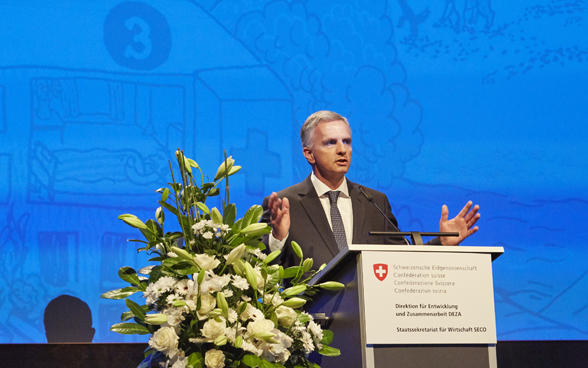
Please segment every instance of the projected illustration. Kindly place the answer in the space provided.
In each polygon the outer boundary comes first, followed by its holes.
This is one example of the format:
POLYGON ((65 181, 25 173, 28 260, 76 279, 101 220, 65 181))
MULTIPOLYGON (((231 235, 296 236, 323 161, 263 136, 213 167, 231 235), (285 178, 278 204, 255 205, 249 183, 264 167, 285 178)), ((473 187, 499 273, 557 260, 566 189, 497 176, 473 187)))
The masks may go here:
POLYGON ((588 157, 582 144, 588 139, 587 77, 587 1, 533 0, 519 2, 378 0, 374 1, 105 1, 95 5, 80 0, 64 3, 7 1, 0 5, 0 42, 4 50, 0 63, 0 275, 5 287, 0 289, 0 343, 47 343, 42 315, 49 302, 63 294, 77 298, 91 309, 95 342, 143 341, 107 330, 120 319, 121 303, 97 298, 102 293, 120 286, 116 268, 124 264, 139 268, 148 263, 126 240, 137 237, 116 216, 131 211, 144 219, 153 218, 157 186, 170 181, 168 164, 180 146, 207 172, 214 172, 225 150, 245 168, 231 179, 231 202, 239 203, 238 215, 268 195, 303 180, 311 171, 300 149, 299 130, 308 114, 326 108, 348 117, 353 131, 353 159, 349 179, 387 193, 402 230, 437 231, 441 205, 447 204, 453 216, 468 199, 481 205, 480 231, 463 245, 503 246, 506 252, 493 265, 498 340, 588 339, 588 239, 587 219, 588 157))

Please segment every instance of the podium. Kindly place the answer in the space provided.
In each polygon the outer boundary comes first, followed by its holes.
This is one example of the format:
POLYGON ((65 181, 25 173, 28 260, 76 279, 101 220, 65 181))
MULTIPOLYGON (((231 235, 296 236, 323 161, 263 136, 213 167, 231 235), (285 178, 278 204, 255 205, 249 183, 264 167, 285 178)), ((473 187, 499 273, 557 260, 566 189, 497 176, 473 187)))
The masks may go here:
POLYGON ((371 245, 349 245, 347 249, 343 250, 319 273, 309 283, 314 284, 330 280, 344 283, 347 287, 336 294, 325 292, 318 294, 307 310, 317 318, 324 327, 334 332, 333 346, 342 350, 339 357, 316 357, 315 361, 323 368, 335 367, 392 368, 418 367, 423 368, 467 367, 476 368, 497 367, 495 317, 491 262, 504 252, 503 247, 371 245))

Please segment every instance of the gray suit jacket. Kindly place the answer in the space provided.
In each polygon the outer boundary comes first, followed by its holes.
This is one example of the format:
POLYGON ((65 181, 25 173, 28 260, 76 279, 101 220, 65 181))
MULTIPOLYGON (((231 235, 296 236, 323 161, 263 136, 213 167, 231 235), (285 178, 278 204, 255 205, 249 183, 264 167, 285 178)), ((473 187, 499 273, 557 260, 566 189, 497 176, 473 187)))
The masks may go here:
MULTIPOLYGON (((280 260, 284 267, 288 267, 299 264, 300 260, 293 252, 290 243, 295 240, 301 247, 305 258, 313 258, 314 262, 313 268, 318 269, 321 264, 329 262, 339 251, 333 234, 323 208, 309 176, 302 182, 278 192, 279 199, 285 197, 289 199, 291 224, 288 238, 282 251, 280 260)), ((367 199, 359 192, 359 185, 347 180, 350 196, 352 201, 353 219, 353 244, 405 244, 402 237, 369 236, 369 231, 396 231, 367 199)), ((392 222, 396 225, 397 221, 391 212, 391 206, 385 194, 363 186, 364 190, 373 196, 374 200, 392 222)), ((270 219, 270 213, 268 207, 269 196, 263 200, 264 213, 261 221, 269 223, 270 219)), ((269 241, 265 240, 266 246, 269 241)))

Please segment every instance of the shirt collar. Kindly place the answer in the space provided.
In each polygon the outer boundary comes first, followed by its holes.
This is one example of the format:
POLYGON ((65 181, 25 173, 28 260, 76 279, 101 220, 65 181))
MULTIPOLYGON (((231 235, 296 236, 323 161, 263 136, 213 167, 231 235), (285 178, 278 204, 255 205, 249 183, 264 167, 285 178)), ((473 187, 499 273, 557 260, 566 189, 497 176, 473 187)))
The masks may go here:
MULTIPOLYGON (((327 192, 332 190, 318 178, 313 172, 311 175, 311 181, 319 197, 325 196, 327 192)), ((348 185, 345 176, 344 179, 340 186, 336 190, 341 192, 341 196, 349 198, 349 194, 348 185)))

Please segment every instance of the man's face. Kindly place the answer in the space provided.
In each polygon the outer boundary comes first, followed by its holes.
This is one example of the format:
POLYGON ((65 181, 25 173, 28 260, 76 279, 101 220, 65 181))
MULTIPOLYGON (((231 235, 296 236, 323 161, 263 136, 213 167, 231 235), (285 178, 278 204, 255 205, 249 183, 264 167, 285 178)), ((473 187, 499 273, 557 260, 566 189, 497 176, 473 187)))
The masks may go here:
POLYGON ((313 141, 313 148, 304 147, 303 153, 311 165, 313 165, 316 177, 327 179, 327 181, 337 180, 341 179, 348 171, 352 155, 351 134, 349 126, 343 120, 336 120, 328 122, 322 122, 317 125, 314 130, 313 141))

